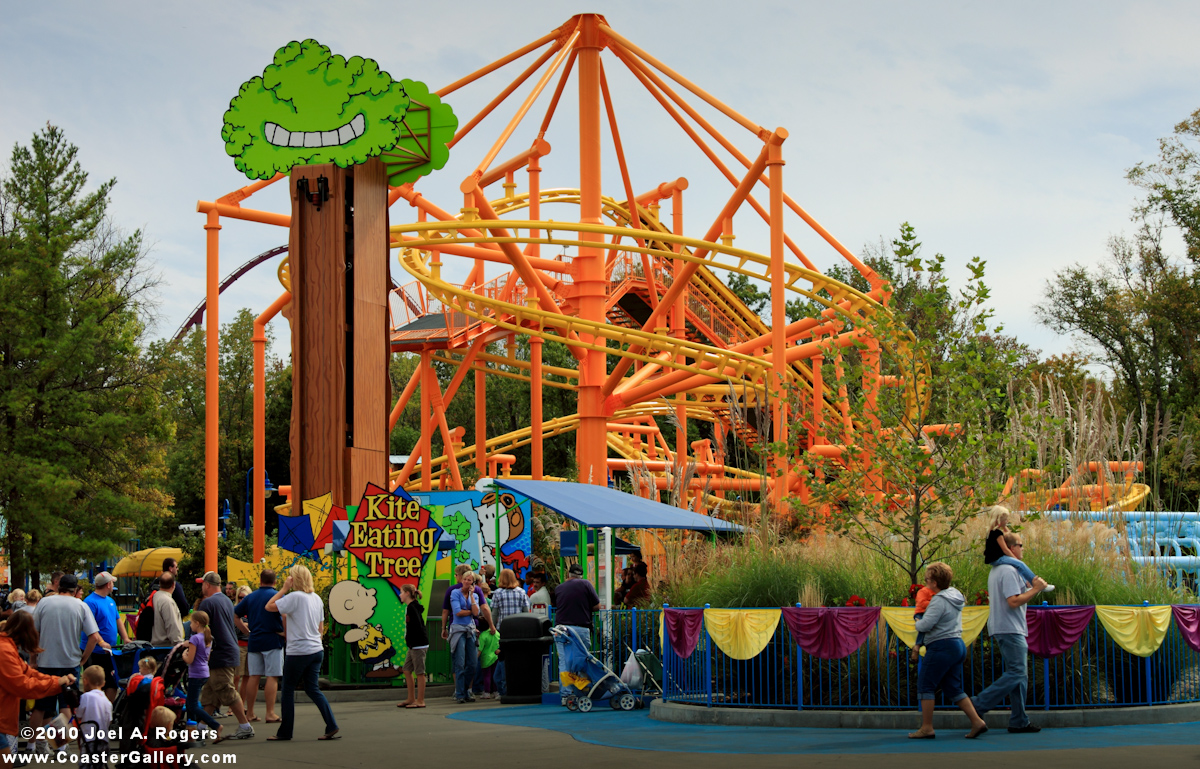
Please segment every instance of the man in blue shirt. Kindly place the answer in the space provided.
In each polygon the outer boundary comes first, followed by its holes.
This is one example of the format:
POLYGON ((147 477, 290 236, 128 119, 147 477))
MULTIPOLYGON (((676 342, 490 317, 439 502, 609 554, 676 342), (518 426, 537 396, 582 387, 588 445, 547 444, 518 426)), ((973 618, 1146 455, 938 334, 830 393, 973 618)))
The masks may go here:
MULTIPOLYGON (((93 592, 84 599, 84 603, 94 616, 101 639, 111 647, 116 647, 119 639, 121 644, 129 643, 129 637, 115 602, 111 597, 116 578, 107 572, 102 572, 95 576, 93 592)), ((99 664, 105 671, 105 679, 104 690, 110 701, 115 700, 118 688, 113 671, 114 665, 109 651, 94 652, 83 667, 99 664)), ((81 637, 80 644, 81 651, 87 648, 87 637, 81 637)))
POLYGON ((281 720, 275 713, 275 706, 278 684, 283 671, 286 620, 282 614, 265 610, 266 605, 277 592, 274 587, 276 576, 272 569, 264 569, 260 575, 260 587, 244 598, 234 609, 235 623, 240 631, 249 635, 247 650, 247 675, 243 678, 242 698, 246 705, 246 715, 249 722, 259 721, 254 712, 260 678, 265 675, 266 723, 275 723, 281 720))

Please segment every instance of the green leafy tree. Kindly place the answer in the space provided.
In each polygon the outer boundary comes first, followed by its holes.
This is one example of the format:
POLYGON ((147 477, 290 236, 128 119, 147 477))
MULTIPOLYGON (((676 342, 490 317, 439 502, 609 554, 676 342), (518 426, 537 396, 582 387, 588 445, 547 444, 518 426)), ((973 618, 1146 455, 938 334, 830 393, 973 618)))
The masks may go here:
MULTIPOLYGON (((1004 482, 1001 461, 1004 435, 992 413, 996 403, 1005 404, 1007 379, 995 372, 1012 373, 1018 364, 1018 351, 989 344, 1000 332, 991 322, 984 262, 976 257, 969 262, 970 278, 956 291, 945 274, 945 257, 923 258, 914 232, 906 224, 892 244, 892 264, 911 277, 894 290, 895 316, 854 319, 861 325, 868 325, 878 342, 878 351, 861 344, 847 359, 841 380, 831 364, 822 369, 829 393, 844 385, 862 422, 847 430, 840 420, 825 420, 823 442, 844 447, 841 458, 807 455, 817 482, 809 505, 791 500, 802 526, 824 525, 888 560, 916 584, 925 564, 946 556, 954 549, 966 521, 997 496, 1004 482), (892 383, 876 387, 868 385, 876 370, 892 383), (882 428, 872 426, 871 415, 875 415, 882 428), (941 336, 928 332, 941 328, 941 336)), ((796 451, 807 447, 808 424, 794 424, 790 432, 796 451)))
POLYGON ((1200 265, 1200 108, 1175 127, 1173 135, 1159 140, 1159 159, 1152 163, 1139 163, 1127 172, 1127 178, 1135 185, 1146 191, 1147 196, 1138 210, 1139 216, 1152 212, 1163 216, 1180 231, 1185 242, 1187 258, 1195 265, 1200 265))
POLYGON ((155 280, 149 276, 141 232, 123 236, 106 217, 113 179, 87 191, 88 176, 77 159, 78 149, 51 125, 34 135, 29 146, 14 146, 9 175, 0 185, 0 394, 0 509, 7 522, 6 541, 15 583, 55 568, 73 568, 82 559, 99 560, 116 554, 127 536, 123 529, 167 514, 170 498, 161 491, 164 468, 162 449, 170 437, 170 422, 159 409, 160 370, 143 349, 155 280))
POLYGON ((1200 497, 1200 470, 1195 461, 1193 447, 1200 438, 1200 125, 1199 109, 1159 143, 1158 159, 1129 168, 1126 177, 1146 195, 1134 208, 1135 234, 1110 238, 1106 258, 1060 270, 1047 285, 1038 312, 1039 320, 1060 333, 1070 334, 1083 343, 1092 359, 1112 372, 1111 394, 1123 413, 1147 428, 1140 430, 1148 462, 1146 478, 1156 493, 1152 505, 1192 510, 1200 497), (1185 252, 1173 255, 1164 245, 1166 235, 1173 231, 1182 237, 1185 252))
POLYGON ((747 276, 737 273, 730 273, 726 285, 755 315, 760 315, 770 304, 770 290, 763 290, 759 282, 747 276))
MULTIPOLYGON (((152 352, 163 361, 165 376, 163 386, 165 408, 176 427, 174 440, 167 451, 168 483, 178 523, 198 523, 204 520, 205 478, 205 334, 198 329, 179 341, 158 342, 152 352)), ((253 466, 253 314, 244 308, 230 321, 222 325, 220 333, 220 391, 219 500, 229 500, 234 520, 241 522, 245 507, 247 474, 253 466)), ((288 483, 290 478, 291 367, 271 355, 266 362, 266 473, 276 486, 288 483)), ((267 531, 276 525, 273 508, 281 499, 267 503, 267 531)), ((274 336, 268 325, 268 350, 274 336)))

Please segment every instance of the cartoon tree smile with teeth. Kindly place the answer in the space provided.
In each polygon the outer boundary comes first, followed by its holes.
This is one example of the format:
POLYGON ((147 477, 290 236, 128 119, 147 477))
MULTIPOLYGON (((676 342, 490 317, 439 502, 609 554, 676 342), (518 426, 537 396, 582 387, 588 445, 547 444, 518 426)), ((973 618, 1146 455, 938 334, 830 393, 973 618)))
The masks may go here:
POLYGON ((458 126, 453 111, 423 84, 412 80, 395 80, 372 60, 331 54, 330 49, 311 39, 300 42, 294 41, 279 49, 262 74, 244 82, 224 115, 222 137, 237 168, 251 178, 267 179, 301 164, 332 163, 344 168, 380 156, 387 168, 391 185, 397 186, 443 167, 449 158, 448 143, 458 126))

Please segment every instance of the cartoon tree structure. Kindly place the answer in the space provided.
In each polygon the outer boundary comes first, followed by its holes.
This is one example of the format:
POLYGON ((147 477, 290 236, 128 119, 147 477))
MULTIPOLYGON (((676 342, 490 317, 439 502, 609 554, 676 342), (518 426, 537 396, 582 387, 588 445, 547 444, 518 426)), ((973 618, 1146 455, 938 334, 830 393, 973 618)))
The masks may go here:
POLYGON ((406 79, 400 82, 410 100, 408 112, 401 121, 402 133, 394 146, 381 154, 389 176, 388 183, 393 187, 414 181, 434 170, 444 168, 450 154, 448 144, 453 138, 458 125, 458 121, 451 108, 428 90, 425 84, 406 79))
POLYGON ((243 83, 224 115, 222 137, 236 167, 250 178, 268 179, 297 165, 329 163, 345 168, 388 152, 389 179, 394 186, 445 166, 450 151, 446 146, 458 125, 452 110, 421 83, 410 80, 396 81, 372 59, 336 55, 314 39, 292 42, 280 48, 262 74, 243 83))

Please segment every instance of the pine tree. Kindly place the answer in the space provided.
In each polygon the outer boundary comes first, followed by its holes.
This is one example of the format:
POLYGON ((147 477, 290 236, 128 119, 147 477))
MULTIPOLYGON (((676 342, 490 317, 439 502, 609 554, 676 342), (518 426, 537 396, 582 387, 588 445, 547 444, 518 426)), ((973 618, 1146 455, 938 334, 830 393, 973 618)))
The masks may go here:
POLYGON ((170 499, 159 490, 163 472, 162 449, 171 432, 158 407, 159 373, 143 353, 154 280, 146 271, 146 255, 140 232, 123 236, 106 217, 112 179, 87 192, 88 176, 77 160, 78 149, 51 125, 33 136, 30 146, 15 146, 10 159, 10 175, 0 182, 0 510, 7 523, 5 541, 15 583, 58 567, 73 572, 81 561, 116 556, 129 528, 149 516, 164 515, 170 499))

